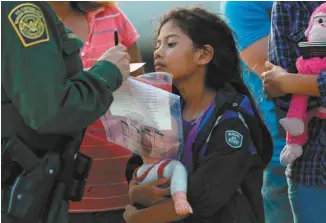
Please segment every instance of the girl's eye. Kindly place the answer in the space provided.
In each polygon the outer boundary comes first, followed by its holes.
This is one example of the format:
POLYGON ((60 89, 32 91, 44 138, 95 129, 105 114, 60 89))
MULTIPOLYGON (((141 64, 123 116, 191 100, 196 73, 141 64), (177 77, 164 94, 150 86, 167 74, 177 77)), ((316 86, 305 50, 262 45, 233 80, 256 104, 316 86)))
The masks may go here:
POLYGON ((177 43, 168 43, 168 47, 174 47, 176 44, 177 43))
POLYGON ((323 19, 321 18, 319 18, 318 23, 321 24, 323 23, 323 19))

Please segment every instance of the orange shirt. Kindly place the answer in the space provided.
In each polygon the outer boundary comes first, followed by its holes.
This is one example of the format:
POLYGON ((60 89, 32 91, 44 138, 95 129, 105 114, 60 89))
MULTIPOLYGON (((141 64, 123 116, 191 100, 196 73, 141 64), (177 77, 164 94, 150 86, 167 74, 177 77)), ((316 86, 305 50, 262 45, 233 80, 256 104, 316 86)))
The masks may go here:
MULTIPOLYGON (((131 154, 130 151, 107 141, 105 130, 100 119, 88 127, 81 147, 81 152, 85 153, 93 158, 93 165, 88 178, 83 200, 80 202, 71 202, 70 207, 70 212, 92 212, 113 210, 123 208, 129 203, 128 192, 128 186, 125 177, 125 172, 126 164, 131 154)), ((133 26, 124 14, 114 4, 112 6, 96 10, 88 13, 88 17, 90 33, 81 51, 81 56, 84 68, 88 68, 92 66, 99 57, 108 49, 114 46, 114 30, 118 29, 119 42, 127 47, 129 47, 140 37, 133 26)))

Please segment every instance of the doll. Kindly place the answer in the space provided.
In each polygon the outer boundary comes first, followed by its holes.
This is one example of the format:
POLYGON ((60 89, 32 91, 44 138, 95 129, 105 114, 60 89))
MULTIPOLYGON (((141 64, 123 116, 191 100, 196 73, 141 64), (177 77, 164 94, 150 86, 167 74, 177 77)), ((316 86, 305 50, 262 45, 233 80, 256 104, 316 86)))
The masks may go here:
MULTIPOLYGON (((155 180, 163 177, 166 178, 170 178, 170 184, 163 187, 170 187, 170 193, 175 205, 175 210, 178 215, 184 216, 192 213, 193 212, 186 195, 187 191, 187 170, 181 162, 175 159, 180 145, 177 139, 179 134, 178 129, 178 123, 175 117, 171 114, 171 130, 159 130, 148 126, 144 126, 138 131, 139 135, 139 140, 141 144, 141 148, 138 148, 137 152, 142 158, 144 164, 136 169, 133 174, 133 180, 136 184, 140 184, 155 180)), ((164 73, 155 72, 157 73, 146 74, 136 78, 138 80, 142 82, 159 88, 166 91, 171 92, 172 90, 172 76, 164 73)))
POLYGON ((170 192, 175 205, 175 210, 177 214, 181 215, 187 215, 193 212, 191 207, 187 199, 186 193, 187 191, 187 170, 180 161, 176 160, 160 158, 155 158, 148 155, 142 154, 143 165, 136 169, 133 176, 133 180, 138 184, 140 184, 155 180, 163 177, 166 178, 170 178, 170 185, 166 185, 170 188, 170 192))
MULTIPOLYGON (((135 183, 140 184, 159 179, 160 178, 170 178, 170 185, 165 185, 170 188, 170 193, 175 205, 175 209, 176 213, 182 216, 190 214, 193 212, 186 195, 187 191, 187 170, 181 162, 177 160, 168 158, 171 157, 166 151, 173 154, 177 152, 172 149, 174 148, 178 148, 178 145, 171 145, 171 142, 175 141, 176 134, 174 131, 170 130, 157 131, 156 129, 152 129, 145 126, 141 132, 142 143, 142 147, 138 154, 142 157, 143 165, 134 170, 133 179, 135 183), (168 145, 173 148, 164 148, 168 145)), ((176 120, 172 117, 172 125, 177 125, 176 120)))
MULTIPOLYGON (((310 119, 314 116, 324 119, 326 118, 326 108, 321 107, 308 112, 307 110, 308 96, 302 95, 293 95, 288 113, 286 118, 280 120, 280 124, 283 126, 287 133, 286 141, 286 145, 281 153, 280 160, 282 164, 287 165, 293 163, 296 159, 302 155, 303 151, 302 147, 308 141, 308 135, 307 126, 310 119)), ((301 56, 297 61, 296 64, 297 69, 300 75, 317 75, 326 69, 326 56, 325 51, 326 33, 326 3, 324 3, 315 10, 311 16, 309 26, 305 33, 308 41, 307 43, 301 43, 301 45, 306 45, 305 49, 308 50, 314 49, 313 47, 319 44, 325 46, 319 47, 320 52, 312 52, 314 56, 310 57, 301 56)))

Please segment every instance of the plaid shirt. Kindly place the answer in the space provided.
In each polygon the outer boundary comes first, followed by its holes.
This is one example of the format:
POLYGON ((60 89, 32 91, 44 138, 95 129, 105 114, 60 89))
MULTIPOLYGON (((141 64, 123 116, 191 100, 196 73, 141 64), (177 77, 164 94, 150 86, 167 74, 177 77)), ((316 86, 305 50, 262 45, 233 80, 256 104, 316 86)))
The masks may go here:
MULTIPOLYGON (((311 14, 318 6, 325 2, 294 2, 275 2, 272 11, 272 23, 269 47, 269 59, 273 64, 281 66, 289 72, 294 73, 298 73, 295 64, 297 59, 301 54, 298 47, 298 43, 306 40, 304 33, 308 26, 311 14)), ((308 127, 309 133, 309 140, 304 147, 302 156, 297 159, 293 164, 288 166, 286 175, 296 182, 308 186, 317 185, 326 187, 326 120, 322 120, 314 117, 309 123, 308 127)), ((316 100, 310 100, 308 105, 314 107, 318 105, 326 108, 326 70, 319 75, 318 84, 321 95, 320 99, 316 100)), ((287 95, 274 101, 280 107, 286 109, 289 107, 291 96, 287 95)))
POLYGON ((321 106, 326 107, 326 71, 322 72, 318 77, 318 84, 321 97, 321 106))

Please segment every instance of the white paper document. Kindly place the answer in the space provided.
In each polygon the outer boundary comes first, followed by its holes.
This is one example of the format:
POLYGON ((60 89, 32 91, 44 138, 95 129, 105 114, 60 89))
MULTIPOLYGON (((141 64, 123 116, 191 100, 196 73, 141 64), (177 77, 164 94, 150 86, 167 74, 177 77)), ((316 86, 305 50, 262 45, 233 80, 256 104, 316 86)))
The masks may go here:
POLYGON ((145 65, 145 63, 131 63, 130 66, 130 73, 131 73, 139 69, 145 65))
MULTIPOLYGON (((130 63, 130 73, 131 73, 139 69, 145 65, 147 63, 130 63)), ((89 68, 84 68, 85 71, 87 71, 92 67, 87 67, 89 68)))
POLYGON ((170 99, 170 93, 130 78, 124 82, 118 90, 114 92, 114 100, 110 107, 110 111, 112 115, 123 116, 127 117, 133 120, 144 124, 150 126, 159 130, 171 130, 171 124, 170 99))
POLYGON ((165 73, 156 72, 142 75, 135 78, 130 77, 122 84, 120 88, 113 93, 114 100, 109 109, 101 118, 106 134, 108 141, 121 146, 139 155, 147 155, 158 158, 178 159, 182 153, 183 149, 183 138, 182 121, 180 100, 180 96, 170 93, 172 90, 172 75, 165 73))

